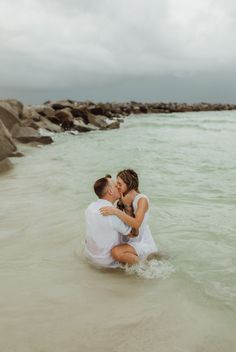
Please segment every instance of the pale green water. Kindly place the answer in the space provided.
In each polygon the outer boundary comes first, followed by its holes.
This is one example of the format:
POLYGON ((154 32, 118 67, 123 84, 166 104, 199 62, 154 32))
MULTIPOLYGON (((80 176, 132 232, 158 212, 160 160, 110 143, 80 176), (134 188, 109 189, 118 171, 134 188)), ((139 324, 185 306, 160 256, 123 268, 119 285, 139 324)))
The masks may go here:
POLYGON ((213 112, 164 115, 142 115, 127 118, 119 130, 94 132, 77 136, 67 135, 55 135, 55 144, 38 149, 24 147, 26 157, 15 161, 15 167, 10 173, 0 176, 0 216, 1 260, 0 279, 5 284, 0 308, 7 307, 6 315, 0 318, 1 327, 4 327, 5 337, 0 344, 1 350, 8 351, 92 351, 147 351, 151 349, 161 351, 233 351, 235 347, 236 259, 236 112, 213 112), (149 196, 151 203, 150 225, 158 246, 170 255, 170 260, 165 264, 176 270, 164 280, 165 269, 159 279, 149 280, 119 273, 104 273, 91 269, 81 257, 81 252, 84 235, 84 209, 93 198, 92 185, 95 179, 109 172, 114 176, 118 170, 130 167, 140 174, 141 190, 149 196), (11 334, 16 334, 15 345, 11 340, 11 334), (41 340, 40 336, 46 332, 46 340, 41 340), (51 337, 47 335, 48 328, 52 331, 51 337))

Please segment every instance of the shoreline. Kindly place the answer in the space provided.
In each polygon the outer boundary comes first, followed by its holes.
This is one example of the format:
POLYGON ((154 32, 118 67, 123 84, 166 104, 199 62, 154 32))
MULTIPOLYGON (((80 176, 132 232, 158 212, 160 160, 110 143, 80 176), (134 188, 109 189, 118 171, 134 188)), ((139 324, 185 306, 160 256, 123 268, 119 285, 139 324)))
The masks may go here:
POLYGON ((222 104, 200 103, 191 104, 183 103, 166 103, 162 102, 150 103, 142 103, 133 101, 125 103, 96 103, 89 101, 82 102, 68 99, 67 100, 47 101, 39 106, 23 105, 23 103, 15 99, 0 100, 0 172, 3 172, 12 167, 9 157, 22 157, 23 155, 18 149, 20 143, 34 145, 53 143, 53 139, 48 135, 42 133, 43 130, 55 133, 60 133, 68 130, 72 134, 78 134, 98 130, 103 130, 118 129, 126 116, 141 114, 168 114, 182 112, 225 111, 236 110, 236 104, 222 104))

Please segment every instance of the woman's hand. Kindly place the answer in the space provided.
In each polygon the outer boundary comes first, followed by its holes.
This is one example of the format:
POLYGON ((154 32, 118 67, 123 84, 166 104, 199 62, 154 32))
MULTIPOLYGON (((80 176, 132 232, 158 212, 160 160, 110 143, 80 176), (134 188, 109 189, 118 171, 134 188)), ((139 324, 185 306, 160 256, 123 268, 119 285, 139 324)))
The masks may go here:
POLYGON ((110 206, 107 206, 100 208, 100 212, 103 216, 112 215, 117 215, 117 213, 118 209, 114 207, 110 206))
POLYGON ((128 192, 124 197, 122 193, 121 195, 121 200, 125 207, 126 206, 131 206, 132 203, 136 195, 136 192, 134 190, 130 190, 132 191, 128 192))

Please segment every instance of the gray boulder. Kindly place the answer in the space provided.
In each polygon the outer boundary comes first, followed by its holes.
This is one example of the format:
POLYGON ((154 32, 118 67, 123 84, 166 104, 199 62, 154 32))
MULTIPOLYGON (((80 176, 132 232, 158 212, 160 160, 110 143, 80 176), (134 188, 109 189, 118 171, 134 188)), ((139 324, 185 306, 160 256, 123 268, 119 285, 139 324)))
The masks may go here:
POLYGON ((109 125, 105 128, 108 129, 110 130, 111 129, 116 129, 120 127, 120 123, 117 119, 117 121, 114 121, 108 124, 109 125))
POLYGON ((49 136, 41 136, 38 131, 30 127, 28 127, 16 125, 12 131, 12 136, 18 141, 22 143, 26 143, 45 144, 51 144, 53 141, 51 137, 49 136))
POLYGON ((82 119, 85 124, 88 124, 89 123, 87 115, 88 115, 88 111, 86 106, 84 105, 77 105, 77 107, 72 109, 71 112, 74 118, 78 118, 78 117, 82 118, 82 119))
POLYGON ((0 103, 3 102, 7 103, 16 114, 19 118, 20 118, 23 111, 23 104, 19 101, 15 99, 8 99, 4 100, 0 100, 0 103))
POLYGON ((53 143, 53 141, 51 137, 49 136, 21 136, 23 137, 18 137, 17 140, 22 143, 27 144, 31 143, 34 144, 38 145, 39 144, 43 144, 45 145, 53 143))
POLYGON ((28 120, 26 124, 25 122, 25 126, 33 128, 37 130, 41 128, 42 129, 48 130, 48 131, 56 133, 59 133, 63 131, 61 127, 58 125, 52 122, 46 118, 42 116, 40 121, 38 121, 28 120))
POLYGON ((10 132, 16 124, 22 125, 20 120, 19 117, 17 110, 12 107, 8 102, 4 101, 0 101, 0 119, 8 130, 10 132))
POLYGON ((89 123, 99 128, 100 129, 106 129, 108 125, 107 120, 106 122, 107 118, 108 117, 98 115, 94 115, 90 113, 87 114, 89 115, 87 115, 89 123))
POLYGON ((21 118, 23 120, 29 120, 40 121, 41 119, 41 115, 36 111, 34 107, 30 106, 24 106, 21 118))
POLYGON ((4 124, 0 120, 0 161, 1 161, 5 159, 9 156, 11 155, 11 153, 16 151, 17 149, 15 144, 9 132, 6 128, 4 124))
POLYGON ((51 117, 55 116, 55 111, 52 107, 43 105, 37 105, 39 106, 34 106, 35 111, 42 116, 47 117, 51 117))
POLYGON ((90 113, 88 113, 88 117, 89 123, 97 127, 102 130, 111 129, 115 129, 120 127, 120 122, 116 119, 117 120, 112 120, 108 118, 105 116, 98 115, 94 115, 90 113))
POLYGON ((74 101, 69 99, 63 99, 65 100, 51 101, 46 101, 43 105, 51 106, 54 110, 58 110, 66 108, 73 108, 78 104, 74 101))
POLYGON ((80 132, 88 132, 96 130, 98 130, 98 127, 96 127, 91 124, 85 124, 82 120, 74 119, 74 129, 80 132))
POLYGON ((74 119, 72 114, 70 110, 71 109, 65 108, 67 109, 61 109, 63 110, 56 111, 55 115, 55 119, 53 118, 49 118, 54 122, 59 121, 60 125, 65 129, 68 129, 73 126, 73 119, 74 119))
POLYGON ((36 124, 40 127, 39 128, 45 129, 51 132, 59 133, 63 131, 61 127, 59 125, 55 124, 49 120, 45 118, 42 118, 42 120, 36 124))

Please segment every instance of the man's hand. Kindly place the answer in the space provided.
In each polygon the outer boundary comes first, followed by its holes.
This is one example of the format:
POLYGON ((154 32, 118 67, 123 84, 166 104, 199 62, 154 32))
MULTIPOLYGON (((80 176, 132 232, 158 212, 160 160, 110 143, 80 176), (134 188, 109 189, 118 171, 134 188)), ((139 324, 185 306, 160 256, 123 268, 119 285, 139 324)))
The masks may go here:
POLYGON ((122 194, 121 195, 121 200, 124 205, 125 206, 129 207, 129 205, 130 207, 136 195, 136 192, 132 190, 133 191, 128 192, 125 196, 122 194))
POLYGON ((110 215, 117 215, 117 212, 120 210, 116 208, 111 206, 106 206, 101 208, 100 209, 100 213, 105 216, 110 215))

